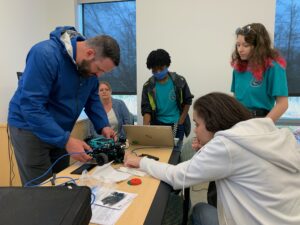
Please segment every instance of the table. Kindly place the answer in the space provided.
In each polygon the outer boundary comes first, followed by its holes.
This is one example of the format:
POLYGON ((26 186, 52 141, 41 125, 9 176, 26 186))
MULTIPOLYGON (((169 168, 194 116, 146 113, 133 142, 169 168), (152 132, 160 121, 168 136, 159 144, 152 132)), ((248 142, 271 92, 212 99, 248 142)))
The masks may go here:
MULTIPOLYGON (((173 189, 167 184, 149 176, 141 177, 142 181, 142 184, 137 186, 131 186, 127 184, 127 181, 125 181, 118 183, 116 188, 119 190, 138 194, 126 211, 122 215, 116 224, 119 225, 139 225, 144 224, 146 225, 161 224, 163 219, 169 196, 169 194, 173 189)), ((138 154, 145 153, 159 157, 159 161, 163 162, 167 162, 171 164, 178 164, 180 156, 180 151, 177 151, 176 148, 152 148, 150 147, 146 149, 141 146, 133 146, 133 148, 142 148, 135 151, 138 154)), ((70 173, 79 166, 74 164, 57 174, 57 177, 68 176, 74 178, 79 178, 79 175, 71 175, 70 173)), ((61 182, 64 182, 63 178, 58 180, 61 182)), ((93 173, 92 169, 89 173, 93 173)))

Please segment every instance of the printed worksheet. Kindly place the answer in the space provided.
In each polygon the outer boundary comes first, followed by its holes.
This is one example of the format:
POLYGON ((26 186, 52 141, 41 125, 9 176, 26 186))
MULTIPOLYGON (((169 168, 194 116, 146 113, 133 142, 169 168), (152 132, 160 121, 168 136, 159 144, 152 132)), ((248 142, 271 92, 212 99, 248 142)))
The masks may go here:
POLYGON ((91 222, 94 223, 104 225, 111 225, 115 224, 122 214, 126 210, 133 200, 137 195, 132 193, 124 192, 118 190, 108 189, 104 187, 97 187, 92 189, 93 195, 95 198, 93 202, 92 209, 92 217, 91 222))

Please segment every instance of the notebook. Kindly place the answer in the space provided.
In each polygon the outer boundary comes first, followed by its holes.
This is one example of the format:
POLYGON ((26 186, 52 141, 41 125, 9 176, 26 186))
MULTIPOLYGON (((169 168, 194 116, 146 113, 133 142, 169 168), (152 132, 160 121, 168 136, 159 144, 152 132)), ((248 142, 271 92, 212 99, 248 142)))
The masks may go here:
POLYGON ((154 146, 169 147, 173 147, 174 145, 174 141, 173 132, 171 126, 158 126, 150 125, 152 126, 146 125, 123 125, 126 135, 130 145, 154 146))

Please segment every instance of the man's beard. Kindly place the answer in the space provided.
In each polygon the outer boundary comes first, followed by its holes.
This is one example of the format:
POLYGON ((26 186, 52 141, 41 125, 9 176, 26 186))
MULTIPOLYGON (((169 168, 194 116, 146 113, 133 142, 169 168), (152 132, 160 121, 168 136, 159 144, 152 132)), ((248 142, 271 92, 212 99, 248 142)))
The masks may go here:
POLYGON ((81 76, 86 78, 91 76, 92 75, 93 75, 90 70, 90 68, 91 62, 94 60, 82 60, 82 62, 77 65, 77 68, 78 72, 81 76))

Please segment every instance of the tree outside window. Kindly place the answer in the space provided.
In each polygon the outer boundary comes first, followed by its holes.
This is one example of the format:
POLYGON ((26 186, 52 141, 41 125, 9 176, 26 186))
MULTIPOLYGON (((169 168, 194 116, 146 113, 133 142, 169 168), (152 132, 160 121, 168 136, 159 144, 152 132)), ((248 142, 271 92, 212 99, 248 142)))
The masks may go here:
MULTIPOLYGON (((289 96, 300 96, 300 30, 300 0, 277 0, 276 3, 275 33, 275 47, 280 50, 281 53, 287 61, 287 66, 286 70, 288 83, 289 92, 289 96)), ((300 119, 300 97, 289 97, 289 108, 287 112, 281 118, 300 119)))
POLYGON ((137 115, 137 100, 136 96, 137 92, 136 65, 136 1, 116 1, 104 2, 98 1, 86 3, 83 1, 79 8, 78 16, 79 20, 79 27, 81 27, 83 34, 88 38, 103 34, 109 35, 115 38, 119 42, 121 53, 120 65, 112 71, 103 75, 99 79, 99 81, 104 80, 111 84, 114 97, 124 101, 132 114, 137 115))

